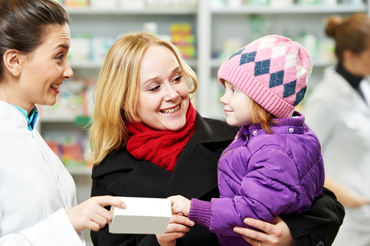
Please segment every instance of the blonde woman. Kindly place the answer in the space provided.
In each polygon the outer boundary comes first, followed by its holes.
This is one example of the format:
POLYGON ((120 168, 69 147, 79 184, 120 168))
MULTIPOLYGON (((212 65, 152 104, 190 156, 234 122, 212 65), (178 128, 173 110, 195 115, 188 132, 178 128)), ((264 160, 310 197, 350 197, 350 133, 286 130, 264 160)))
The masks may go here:
MULTIPOLYGON (((189 96, 197 89, 197 79, 195 74, 182 60, 178 51, 175 47, 151 34, 142 32, 137 34, 128 34, 120 38, 112 47, 108 53, 98 80, 95 93, 95 109, 91 134, 94 166, 92 196, 103 195, 165 198, 174 195, 180 194, 190 199, 196 198, 208 201, 219 196, 217 185, 217 162, 220 155, 236 135, 238 128, 228 126, 225 122, 203 118, 195 111, 189 96)), ((341 220, 343 213, 341 206, 329 195, 325 194, 313 204, 307 215, 292 215, 287 217, 285 222, 278 217, 274 220, 274 224, 253 220, 248 223, 263 231, 252 234, 241 229, 242 234, 254 245, 308 245, 312 238, 320 239, 325 242, 335 235, 338 228, 337 222, 341 220), (299 230, 303 227, 307 230, 303 233, 299 230)), ((173 214, 165 235, 145 235, 109 234, 107 227, 91 234, 94 245, 218 245, 217 236, 201 226, 196 225, 180 214, 173 214)))

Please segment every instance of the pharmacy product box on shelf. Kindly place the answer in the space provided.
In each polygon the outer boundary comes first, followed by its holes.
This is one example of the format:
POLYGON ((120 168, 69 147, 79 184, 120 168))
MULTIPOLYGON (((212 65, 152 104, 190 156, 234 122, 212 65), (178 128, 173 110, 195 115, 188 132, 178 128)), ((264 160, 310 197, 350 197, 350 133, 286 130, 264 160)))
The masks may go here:
POLYGON ((119 3, 119 7, 123 9, 144 9, 146 7, 145 2, 144 0, 120 0, 119 3))
POLYGON ((126 204, 126 210, 111 206, 111 210, 113 213, 113 218, 109 225, 109 232, 117 234, 119 233, 130 234, 164 234, 165 232, 171 217, 171 205, 170 200, 161 198, 147 198, 125 197, 117 197, 120 199, 126 204))
POLYGON ((90 5, 92 8, 107 9, 116 9, 118 4, 117 4, 116 0, 103 0, 105 1, 99 0, 90 0, 90 5))

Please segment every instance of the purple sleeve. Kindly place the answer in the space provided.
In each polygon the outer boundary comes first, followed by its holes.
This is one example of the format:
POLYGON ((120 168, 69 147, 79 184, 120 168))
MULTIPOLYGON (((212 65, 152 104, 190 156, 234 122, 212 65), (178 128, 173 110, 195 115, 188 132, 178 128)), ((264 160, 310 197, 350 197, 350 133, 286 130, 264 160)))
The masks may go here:
POLYGON ((209 230, 211 218, 212 213, 211 206, 211 202, 198 200, 199 199, 192 199, 188 218, 196 223, 205 227, 209 230))
MULTIPOLYGON (((219 234, 227 236, 238 236, 233 230, 234 226, 249 227, 244 224, 243 220, 248 217, 270 222, 276 216, 282 213, 291 213, 294 211, 299 211, 299 208, 309 208, 312 203, 302 203, 304 200, 300 183, 298 171, 294 163, 288 154, 278 148, 273 147, 263 149, 263 151, 257 151, 250 159, 248 166, 250 172, 243 177, 238 194, 233 197, 214 198, 211 200, 212 208, 211 221, 209 227, 210 231, 219 234)), ((242 161, 242 158, 237 159, 242 161)))

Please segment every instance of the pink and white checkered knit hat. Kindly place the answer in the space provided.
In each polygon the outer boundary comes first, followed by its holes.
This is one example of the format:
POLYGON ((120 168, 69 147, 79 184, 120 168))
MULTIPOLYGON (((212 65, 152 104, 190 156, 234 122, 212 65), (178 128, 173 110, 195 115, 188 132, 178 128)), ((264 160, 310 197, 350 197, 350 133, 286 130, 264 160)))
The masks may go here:
POLYGON ((221 66, 218 72, 219 81, 226 80, 233 84, 260 105, 275 116, 281 118, 290 117, 296 105, 300 103, 304 97, 307 87, 307 82, 312 70, 312 61, 310 56, 305 48, 296 42, 291 41, 290 39, 282 36, 272 35, 268 35, 253 42, 244 47, 229 57, 221 66))

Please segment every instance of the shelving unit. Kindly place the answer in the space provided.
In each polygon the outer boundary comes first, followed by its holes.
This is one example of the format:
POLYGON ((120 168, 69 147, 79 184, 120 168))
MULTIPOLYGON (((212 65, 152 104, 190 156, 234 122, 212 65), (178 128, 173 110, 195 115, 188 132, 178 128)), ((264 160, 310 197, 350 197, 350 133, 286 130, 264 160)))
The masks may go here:
POLYGON ((364 4, 360 4, 356 6, 349 4, 340 4, 336 6, 313 6, 301 5, 285 7, 258 6, 243 6, 239 8, 210 9, 212 14, 272 14, 295 14, 299 13, 306 14, 311 14, 324 13, 328 14, 335 13, 335 14, 340 13, 363 12, 367 12, 367 6, 364 4))
MULTIPOLYGON (((220 8, 211 8, 211 0, 198 0, 198 8, 140 9, 100 9, 88 7, 84 8, 66 8, 71 18, 71 34, 87 33, 93 36, 112 37, 129 32, 140 31, 144 22, 157 22, 159 34, 169 34, 169 25, 174 22, 187 22, 192 24, 195 30, 197 41, 197 59, 185 60, 197 73, 199 81, 199 86, 195 96, 197 109, 203 116, 223 119, 223 113, 215 114, 213 108, 221 103, 214 101, 214 96, 210 94, 210 89, 218 85, 213 85, 217 74, 217 69, 225 59, 219 59, 211 58, 213 50, 222 48, 222 44, 225 38, 232 37, 241 37, 246 45, 250 40, 251 33, 249 16, 258 14, 266 17, 267 21, 273 23, 267 33, 284 34, 284 29, 291 29, 297 31, 307 28, 308 32, 314 32, 319 38, 324 36, 323 31, 324 24, 322 21, 323 17, 333 14, 348 14, 358 12, 370 13, 368 3, 359 5, 339 4, 335 7, 321 6, 310 6, 294 5, 287 7, 255 6, 244 6, 236 8, 231 8, 227 6, 220 8)), ((40 131, 42 135, 48 135, 51 131, 62 128, 66 132, 66 126, 74 128, 73 132, 78 132, 79 128, 72 125, 76 117, 61 117, 57 116, 51 117, 41 117, 40 131)), ((93 61, 75 62, 71 61, 71 65, 75 73, 75 77, 90 77, 97 78, 103 61, 93 61)), ((324 67, 333 63, 315 59, 314 64, 314 70, 311 77, 313 81, 320 81, 324 67)))
POLYGON ((105 9, 89 7, 76 8, 64 7, 64 8, 68 13, 70 16, 75 14, 82 15, 107 15, 114 14, 123 15, 121 14, 130 15, 135 15, 139 14, 148 15, 160 15, 164 14, 168 15, 189 14, 197 14, 197 9, 191 8, 174 8, 170 7, 167 9, 152 9, 148 8, 140 9, 122 9, 118 8, 114 9, 105 9))
MULTIPOLYGON (((198 3, 198 36, 198 59, 197 74, 200 82, 197 93, 203 95, 197 97, 198 110, 203 116, 222 119, 225 117, 221 114, 214 114, 215 110, 211 110, 212 107, 217 107, 217 105, 212 105, 219 102, 212 101, 212 96, 207 93, 211 87, 218 86, 211 83, 213 78, 217 78, 217 69, 225 59, 211 59, 212 49, 221 49, 223 40, 228 37, 242 37, 246 45, 251 35, 248 16, 257 14, 265 16, 274 26, 265 34, 277 34, 284 35, 284 29, 288 28, 298 30, 307 28, 308 31, 314 33, 320 38, 324 38, 324 26, 323 17, 327 17, 333 14, 344 15, 359 12, 370 13, 368 3, 356 5, 342 4, 332 7, 320 5, 318 6, 294 5, 287 7, 255 6, 244 6, 236 8, 231 8, 227 6, 220 8, 209 8, 211 0, 200 0, 198 3)), ((326 66, 332 65, 334 63, 315 59, 313 61, 314 68, 311 76, 310 83, 314 85, 322 78, 323 70, 326 66)))
MULTIPOLYGON (((71 35, 78 33, 88 33, 94 36, 116 36, 128 32, 140 31, 144 22, 156 22, 158 26, 158 33, 169 34, 169 25, 173 22, 190 22, 195 29, 197 40, 197 59, 185 60, 197 73, 199 81, 199 86, 195 96, 197 109, 203 116, 221 118, 222 116, 212 114, 210 109, 214 106, 209 92, 212 85, 212 78, 216 77, 217 69, 225 59, 211 59, 213 49, 221 49, 224 38, 240 36, 246 45, 252 35, 249 25, 249 16, 257 14, 265 16, 268 21, 272 23, 268 33, 283 34, 285 28, 298 30, 306 28, 320 37, 324 36, 322 18, 334 14, 348 14, 358 12, 369 13, 368 3, 356 5, 344 4, 333 7, 319 6, 305 6, 295 5, 282 8, 267 6, 244 6, 237 8, 231 8, 227 6, 220 8, 211 8, 211 0, 199 0, 197 8, 142 9, 138 10, 113 9, 79 8, 66 8, 71 18, 71 35)), ((97 77, 103 62, 87 61, 85 62, 70 62, 76 77, 97 77)), ((62 124, 73 124, 74 117, 42 117, 41 122, 41 134, 49 134, 44 126, 52 123, 57 129, 62 124)), ((322 60, 314 60, 313 80, 319 80, 324 67, 331 64, 322 60)))
MULTIPOLYGON (((103 61, 96 62, 94 61, 88 61, 84 62, 71 62, 71 65, 73 69, 99 69, 102 67, 103 63, 103 61)), ((195 59, 185 59, 185 62, 191 67, 196 68, 197 66, 197 60, 195 59)))

